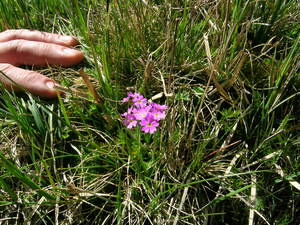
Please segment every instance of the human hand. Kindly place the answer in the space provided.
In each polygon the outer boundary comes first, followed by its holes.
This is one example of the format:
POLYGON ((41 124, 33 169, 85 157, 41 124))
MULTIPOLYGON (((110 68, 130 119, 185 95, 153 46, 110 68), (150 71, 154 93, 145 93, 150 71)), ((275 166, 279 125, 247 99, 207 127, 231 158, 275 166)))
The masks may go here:
MULTIPOLYGON (((84 59, 83 52, 69 48, 77 44, 77 40, 70 36, 61 35, 29 30, 8 30, 0 33, 0 70, 11 79, 26 90, 34 95, 46 98, 58 97, 55 89, 53 89, 54 81, 36 72, 18 68, 19 65, 34 65, 38 66, 50 64, 51 65, 55 65, 67 67, 74 66, 84 59)), ((17 92, 23 91, 0 72, 0 78, 5 88, 9 91, 13 90, 17 92)))

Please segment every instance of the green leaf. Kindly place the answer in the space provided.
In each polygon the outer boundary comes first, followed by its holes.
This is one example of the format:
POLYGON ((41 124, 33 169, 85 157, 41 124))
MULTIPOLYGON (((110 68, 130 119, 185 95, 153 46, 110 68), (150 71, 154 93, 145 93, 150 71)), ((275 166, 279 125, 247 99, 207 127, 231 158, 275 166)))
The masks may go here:
POLYGON ((25 185, 30 188, 34 191, 38 192, 41 195, 45 197, 50 200, 55 200, 56 198, 45 191, 30 179, 27 175, 23 173, 13 164, 4 157, 2 153, 0 153, 0 159, 1 157, 3 167, 5 167, 9 173, 10 173, 14 176, 25 185))
POLYGON ((8 186, 4 180, 0 177, 0 183, 5 192, 7 192, 14 202, 17 202, 18 198, 17 196, 12 189, 8 186))

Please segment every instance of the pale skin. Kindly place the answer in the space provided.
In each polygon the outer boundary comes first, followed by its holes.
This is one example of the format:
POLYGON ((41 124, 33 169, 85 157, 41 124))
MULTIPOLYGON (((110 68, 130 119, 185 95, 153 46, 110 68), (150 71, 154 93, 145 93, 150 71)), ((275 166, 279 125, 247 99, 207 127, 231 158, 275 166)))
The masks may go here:
MULTIPOLYGON (((24 65, 33 65, 37 66, 48 65, 55 65, 65 67, 74 66, 84 59, 83 52, 71 48, 77 44, 77 41, 74 37, 70 36, 54 34, 31 30, 8 30, 0 33, 0 70, 11 79, 26 90, 32 94, 44 98, 52 98, 57 97, 57 93, 53 86, 56 82, 49 78, 36 72, 20 68, 17 66, 24 65)), ((0 72, 0 79, 5 87, 9 92, 13 89, 16 93, 22 91, 21 89, 8 79, 0 72)))

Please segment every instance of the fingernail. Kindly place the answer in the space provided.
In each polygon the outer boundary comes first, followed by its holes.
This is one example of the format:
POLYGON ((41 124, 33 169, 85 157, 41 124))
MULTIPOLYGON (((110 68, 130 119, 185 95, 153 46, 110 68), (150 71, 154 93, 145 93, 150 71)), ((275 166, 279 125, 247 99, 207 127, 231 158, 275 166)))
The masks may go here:
POLYGON ((46 86, 50 89, 54 89, 54 82, 52 81, 48 81, 47 83, 46 81, 46 86))
POLYGON ((63 51, 67 54, 68 54, 72 55, 77 54, 78 51, 70 48, 64 48, 63 51))
POLYGON ((64 35, 60 36, 59 35, 59 39, 66 42, 70 42, 73 38, 69 36, 62 36, 64 35))

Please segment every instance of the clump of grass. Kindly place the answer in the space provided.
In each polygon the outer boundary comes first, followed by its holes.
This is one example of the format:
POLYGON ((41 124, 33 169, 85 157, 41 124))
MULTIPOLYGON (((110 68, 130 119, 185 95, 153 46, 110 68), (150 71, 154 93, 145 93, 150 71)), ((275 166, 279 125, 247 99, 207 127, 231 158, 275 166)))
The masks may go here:
POLYGON ((220 224, 251 224, 298 223, 300 219, 297 214, 299 185, 298 177, 299 141, 299 40, 299 10, 293 10, 299 6, 296 1, 259 2, 255 1, 211 2, 186 1, 182 2, 159 1, 155 3, 130 1, 63 1, 59 3, 32 1, 1 2, 0 7, 2 14, 0 20, 2 30, 10 28, 27 28, 76 35, 87 59, 76 68, 69 69, 54 67, 44 68, 41 72, 52 76, 66 86, 62 90, 67 93, 55 100, 47 101, 25 94, 18 96, 3 91, 1 101, 1 136, 1 217, 12 223, 95 224, 109 223, 124 224, 220 224), (154 134, 125 129, 121 115, 129 109, 120 103, 128 92, 138 92, 154 102, 168 106, 167 115, 154 134), (85 83, 81 77, 86 74, 85 83))

